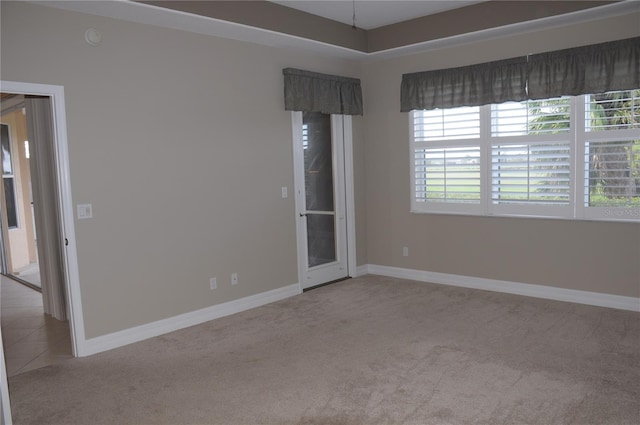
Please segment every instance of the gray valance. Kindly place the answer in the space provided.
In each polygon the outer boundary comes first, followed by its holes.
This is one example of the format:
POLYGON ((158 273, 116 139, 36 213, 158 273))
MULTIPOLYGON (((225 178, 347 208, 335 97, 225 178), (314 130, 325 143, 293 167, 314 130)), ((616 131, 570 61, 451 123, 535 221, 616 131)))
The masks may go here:
POLYGON ((401 111, 405 112, 415 109, 424 109, 447 108, 462 106, 474 106, 491 103, 500 103, 511 100, 526 100, 526 57, 521 57, 494 62, 479 64, 456 68, 414 73, 403 75, 401 86, 401 111))
POLYGON ((578 95, 640 88, 640 37, 629 39, 492 62, 456 68, 414 73, 403 75, 401 87, 401 111, 405 112, 416 109, 448 108, 462 106, 476 106, 485 104, 557 97, 565 95, 578 95))
POLYGON ((290 68, 285 68, 283 72, 284 76, 284 88, 285 110, 312 112, 319 112, 328 114, 363 115, 361 84, 359 79, 338 76, 318 73, 290 68))
POLYGON ((616 90, 626 90, 640 88, 640 37, 538 54, 529 56, 528 67, 528 99, 540 99, 570 95, 577 95, 597 93, 616 90))

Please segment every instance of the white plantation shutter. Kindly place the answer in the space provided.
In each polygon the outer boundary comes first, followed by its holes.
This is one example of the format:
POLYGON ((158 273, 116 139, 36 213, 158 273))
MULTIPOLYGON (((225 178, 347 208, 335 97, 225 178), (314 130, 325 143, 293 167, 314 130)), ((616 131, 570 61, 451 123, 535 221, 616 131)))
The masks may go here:
POLYGON ((445 202, 480 203, 480 147, 471 147, 444 148, 416 149, 414 166, 415 188, 415 201, 420 202, 445 202))
POLYGON ((437 213, 640 221, 640 89, 574 97, 522 101, 476 107, 463 107, 444 110, 414 111, 410 114, 411 146, 412 211, 437 213))
POLYGON ((570 139, 571 125, 571 98, 562 98, 513 102, 491 106, 491 191, 490 198, 496 212, 508 214, 529 214, 533 205, 539 215, 563 215, 569 211, 560 211, 557 207, 568 207, 571 202, 571 143, 570 139))
POLYGON ((309 143, 309 131, 308 124, 303 124, 302 127, 302 141, 303 149, 307 150, 309 143))
POLYGON ((544 100, 532 100, 520 102, 510 102, 491 106, 492 137, 503 137, 529 135, 537 135, 569 133, 570 129, 570 116, 571 98, 566 97, 544 100))
POLYGON ((412 199, 412 209, 416 211, 437 211, 443 208, 447 211, 452 210, 459 213, 479 212, 481 194, 480 147, 478 143, 480 136, 480 107, 460 107, 456 108, 412 112, 412 176, 414 183, 414 191, 412 199))
POLYGON ((584 175, 582 188, 583 200, 580 206, 586 218, 640 219, 640 90, 626 90, 584 96, 585 113, 584 118, 584 137, 580 142, 584 148, 583 170, 584 175))
POLYGON ((454 140, 459 139, 479 138, 480 134, 480 107, 459 107, 461 108, 442 109, 419 111, 414 111, 414 136, 416 142, 425 141, 454 140))
POLYGON ((492 168, 492 188, 491 199, 494 204, 532 204, 555 205, 569 205, 571 192, 571 166, 570 143, 566 142, 556 143, 548 143, 542 142, 523 145, 501 145, 493 146, 491 158, 492 168))
POLYGON ((640 194, 638 190, 638 181, 640 181, 640 166, 633 167, 634 163, 640 165, 640 140, 629 140, 627 141, 587 142, 585 150, 585 206, 593 206, 608 207, 624 205, 628 203, 634 198, 638 200, 637 205, 640 205, 640 194))
POLYGON ((640 90, 631 90, 627 91, 620 91, 610 92, 598 95, 589 95, 585 96, 585 130, 589 132, 640 128, 640 90))

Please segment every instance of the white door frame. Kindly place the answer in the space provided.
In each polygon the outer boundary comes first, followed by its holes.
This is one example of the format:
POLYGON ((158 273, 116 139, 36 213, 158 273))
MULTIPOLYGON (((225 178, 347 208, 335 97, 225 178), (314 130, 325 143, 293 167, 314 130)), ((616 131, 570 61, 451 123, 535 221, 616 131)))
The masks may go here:
POLYGON ((66 241, 66 245, 62 251, 63 253, 65 277, 65 288, 73 356, 78 357, 87 354, 85 331, 83 319, 78 267, 73 206, 71 189, 64 92, 64 86, 28 83, 2 80, 0 84, 0 91, 28 95, 48 96, 51 100, 54 127, 54 149, 56 166, 58 197, 58 206, 60 213, 60 225, 62 236, 66 241))
MULTIPOLYGON (((343 156, 342 161, 335 161, 344 167, 342 171, 344 175, 344 188, 347 250, 346 256, 347 277, 356 277, 356 248, 354 174, 353 167, 353 138, 352 117, 348 115, 342 115, 343 147, 342 151, 336 153, 343 156)), ((301 292, 304 288, 307 257, 306 252, 306 240, 299 224, 299 212, 303 209, 300 199, 300 192, 305 184, 303 167, 295 158, 303 157, 302 146, 302 113, 294 111, 291 113, 292 123, 292 129, 295 199, 296 210, 295 214, 298 263, 298 283, 301 292)))

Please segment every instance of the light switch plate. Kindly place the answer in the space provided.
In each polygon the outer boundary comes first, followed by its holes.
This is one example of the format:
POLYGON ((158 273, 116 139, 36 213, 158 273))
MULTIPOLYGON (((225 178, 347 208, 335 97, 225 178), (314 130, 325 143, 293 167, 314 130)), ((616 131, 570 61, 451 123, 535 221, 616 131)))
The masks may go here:
POLYGON ((92 218, 92 204, 78 204, 77 207, 77 218, 80 219, 85 219, 92 218))

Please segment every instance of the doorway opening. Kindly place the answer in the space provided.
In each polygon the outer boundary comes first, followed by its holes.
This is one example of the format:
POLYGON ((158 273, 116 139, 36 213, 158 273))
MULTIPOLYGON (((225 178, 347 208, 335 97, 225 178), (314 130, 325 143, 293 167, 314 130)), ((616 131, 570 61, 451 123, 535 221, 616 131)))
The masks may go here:
POLYGON ((39 145, 51 145, 53 141, 53 131, 41 131, 37 127, 47 127, 49 123, 34 123, 38 110, 51 111, 50 98, 29 99, 23 94, 0 92, 0 169, 3 181, 0 187, 0 261, 2 304, 0 318, 8 377, 73 357, 69 325, 65 310, 50 308, 51 294, 56 291, 55 285, 64 280, 61 267, 50 269, 57 270, 56 276, 44 274, 49 279, 42 280, 39 257, 45 256, 44 265, 59 261, 59 252, 50 252, 45 244, 39 243, 36 228, 44 233, 58 234, 51 226, 51 220, 46 220, 41 216, 51 210, 51 205, 41 205, 51 198, 42 196, 34 200, 34 193, 46 193, 52 190, 53 185, 42 184, 42 179, 51 180, 51 175, 42 172, 41 162, 52 162, 47 152, 52 152, 51 146, 39 146, 39 158, 31 154, 34 150, 33 137, 39 145), (32 173, 40 180, 36 188, 33 184, 32 173), (46 107, 41 108, 38 102, 46 107))
POLYGON ((37 240, 30 166, 31 154, 27 131, 25 99, 23 95, 7 93, 1 93, 2 107, 0 111, 1 170, 3 183, 0 188, 0 196, 2 208, 1 232, 2 246, 0 250, 2 273, 36 290, 41 291, 40 269, 38 259, 37 240))
POLYGON ((77 283, 77 263, 75 249, 69 254, 65 247, 69 240, 75 241, 71 214, 62 214, 63 207, 70 209, 70 202, 64 114, 64 100, 62 87, 3 81, 0 102, 1 168, 3 183, 0 187, 0 257, 2 301, 2 313, 0 318, 7 369, 10 375, 45 366, 65 358, 78 355, 75 318, 71 282, 77 283))
MULTIPOLYGON (((72 357, 87 355, 79 282, 73 208, 72 204, 68 150, 67 144, 64 87, 60 86, 1 80, 0 93, 7 93, 3 97, 10 98, 14 95, 24 95, 27 108, 27 127, 36 137, 28 136, 34 147, 39 146, 35 151, 29 145, 31 158, 43 156, 43 160, 31 161, 30 166, 37 232, 37 247, 44 247, 38 254, 38 260, 41 271, 41 289, 42 310, 52 315, 38 313, 38 320, 45 319, 45 324, 37 330, 47 332, 47 320, 64 323, 50 317, 61 317, 67 320, 64 335, 68 335, 70 343, 64 344, 71 349, 72 357), (44 221, 38 226, 38 212, 39 208, 56 210, 56 214, 44 214, 44 221), (48 259, 53 251, 60 254, 59 261, 48 261, 47 267, 42 267, 43 259, 48 259), (54 286, 45 275, 58 274, 63 278, 54 286), (48 267, 57 263, 62 267, 60 273, 55 273, 48 267), (36 190, 46 178, 46 190, 36 190), (49 237, 55 231, 59 232, 59 238, 49 237), (33 175, 36 168, 38 176, 33 175)), ((3 325, 10 325, 11 307, 5 304, 10 298, 3 293, 1 311, 2 336, 0 365, 4 366, 9 349, 8 342, 30 342, 31 337, 37 340, 36 346, 41 345, 42 336, 30 331, 25 332, 22 325, 11 331, 3 325)), ((0 378, 1 411, 3 420, 11 417, 7 377, 3 368, 0 378)), ((42 353, 29 362, 37 365, 39 361, 51 362, 48 353, 42 353)), ((7 283, 18 285, 15 281, 0 275, 3 292, 7 283)), ((21 317, 14 317, 14 322, 23 321, 21 317)), ((0 205, 4 204, 4 199, 0 196, 0 205)), ((2 234, 0 242, 7 238, 2 234)), ((29 289, 20 284, 21 289, 29 289)), ((4 243, 0 248, 4 251, 4 243)))

